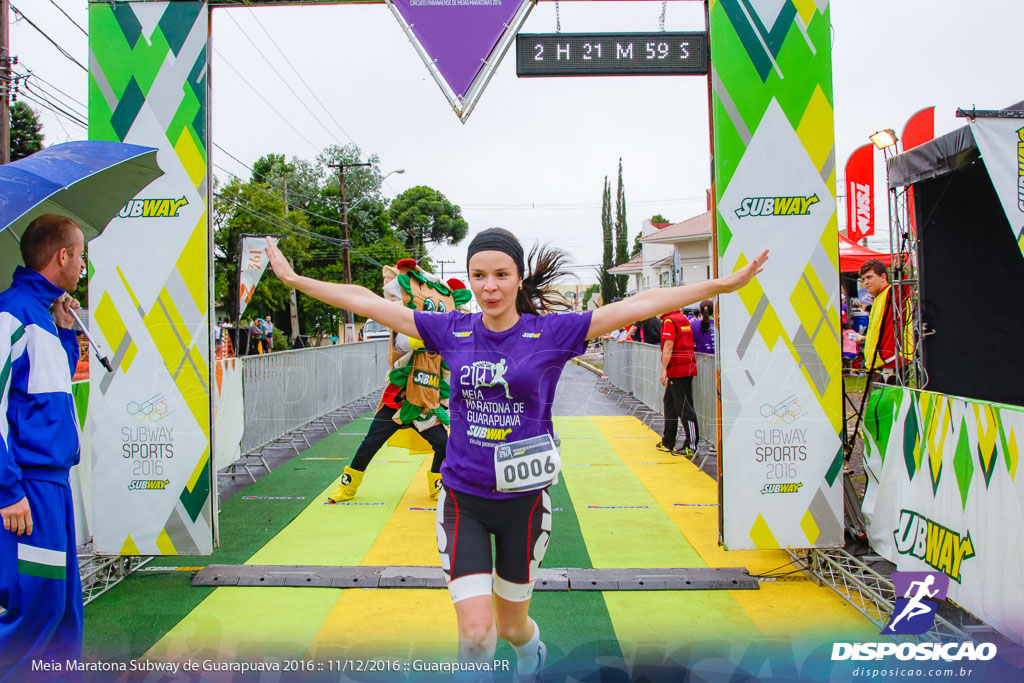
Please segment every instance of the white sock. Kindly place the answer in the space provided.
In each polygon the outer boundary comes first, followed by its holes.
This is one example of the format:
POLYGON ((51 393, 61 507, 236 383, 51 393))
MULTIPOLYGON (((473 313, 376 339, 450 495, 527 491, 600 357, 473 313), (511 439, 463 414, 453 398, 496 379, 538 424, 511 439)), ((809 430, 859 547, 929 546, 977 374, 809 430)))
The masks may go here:
MULTIPOLYGON (((493 672, 478 670, 474 665, 465 669, 461 669, 455 672, 455 679, 456 683, 493 683, 493 672)), ((494 659, 494 648, 489 648, 479 652, 474 656, 464 651, 464 648, 460 646, 458 660, 460 664, 465 665, 469 664, 492 663, 494 659)))
POLYGON ((533 624, 534 630, 532 637, 525 643, 519 646, 512 645, 517 655, 517 664, 516 669, 519 674, 529 674, 535 672, 540 664, 539 657, 539 647, 540 643, 539 628, 534 620, 530 617, 529 621, 533 624))

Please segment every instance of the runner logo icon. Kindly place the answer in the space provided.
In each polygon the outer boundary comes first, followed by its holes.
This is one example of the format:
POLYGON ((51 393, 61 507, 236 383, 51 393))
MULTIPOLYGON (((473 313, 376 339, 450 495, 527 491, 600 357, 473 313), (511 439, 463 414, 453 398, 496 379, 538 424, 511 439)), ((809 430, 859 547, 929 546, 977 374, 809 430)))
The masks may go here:
POLYGON ((928 632, 934 624, 937 601, 945 600, 949 584, 949 577, 941 572, 904 572, 896 571, 891 576, 893 581, 897 598, 889 621, 881 634, 919 635, 928 632))

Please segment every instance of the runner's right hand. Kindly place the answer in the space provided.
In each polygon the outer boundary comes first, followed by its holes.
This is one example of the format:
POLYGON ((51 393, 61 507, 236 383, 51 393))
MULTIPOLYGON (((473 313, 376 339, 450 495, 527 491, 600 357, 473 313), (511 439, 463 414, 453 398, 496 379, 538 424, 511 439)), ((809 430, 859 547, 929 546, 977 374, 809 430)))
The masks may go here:
POLYGON ((296 274, 287 260, 274 241, 270 236, 266 237, 267 245, 265 251, 268 256, 270 265, 276 276, 284 283, 290 285, 296 276, 296 274))

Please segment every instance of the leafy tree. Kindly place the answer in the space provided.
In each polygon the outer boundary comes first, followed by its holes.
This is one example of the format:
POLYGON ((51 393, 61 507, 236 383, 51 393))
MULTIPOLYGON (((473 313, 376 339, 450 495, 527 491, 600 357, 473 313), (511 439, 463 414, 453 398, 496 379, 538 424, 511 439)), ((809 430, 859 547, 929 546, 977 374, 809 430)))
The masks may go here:
POLYGON ((590 301, 596 296, 600 294, 601 288, 601 284, 593 284, 586 289, 582 297, 582 310, 585 311, 589 310, 590 301))
POLYGON ((413 252, 417 259, 421 259, 425 253, 425 242, 437 243, 458 244, 468 233, 468 224, 462 217, 460 207, 450 202, 441 192, 426 186, 416 186, 405 191, 392 202, 390 209, 391 221, 403 238, 407 249, 413 252))
MULTIPOLYGON (((280 247, 288 254, 298 254, 308 251, 309 238, 298 231, 284 229, 285 220, 301 227, 306 225, 305 215, 298 211, 290 211, 286 219, 284 201, 261 183, 247 183, 235 178, 224 186, 217 188, 214 204, 214 261, 216 298, 225 302, 231 319, 237 321, 239 304, 238 295, 238 273, 241 256, 240 250, 242 234, 269 234, 280 236, 280 247)), ((277 326, 282 323, 289 304, 289 289, 268 270, 261 280, 244 312, 245 318, 270 316, 277 326)))
POLYGON ((641 238, 643 237, 642 233, 638 233, 635 237, 630 254, 630 259, 642 253, 642 247, 641 238))
POLYGON ((671 223, 671 221, 660 214, 656 214, 650 218, 652 223, 671 223))
MULTIPOLYGON (((215 276, 217 296, 228 304, 232 316, 237 316, 237 279, 239 235, 246 233, 282 235, 281 247, 292 260, 296 271, 319 280, 343 282, 343 234, 338 172, 330 165, 359 163, 363 156, 356 145, 341 147, 329 147, 313 162, 295 158, 288 162, 282 154, 267 154, 254 163, 251 182, 236 180, 217 190, 215 205, 215 276)), ((344 174, 352 281, 379 292, 382 284, 381 265, 392 265, 409 254, 392 228, 386 200, 380 194, 381 177, 376 156, 370 156, 367 167, 348 168, 344 174)), ((270 315, 277 326, 288 330, 288 290, 269 270, 263 277, 244 315, 270 315)), ((299 293, 297 299, 301 334, 328 336, 336 333, 345 312, 299 293)))
POLYGON ((43 143, 42 124, 39 120, 37 114, 24 102, 18 101, 10 109, 10 160, 14 161, 28 156, 42 149, 43 143))
MULTIPOLYGON (((615 261, 616 265, 621 265, 629 259, 628 250, 628 230, 626 220, 626 205, 623 179, 622 160, 620 156, 618 170, 618 180, 615 213, 615 222, 616 250, 615 261)), ((624 295, 628 286, 628 276, 624 275, 617 276, 618 292, 620 296, 624 295)))

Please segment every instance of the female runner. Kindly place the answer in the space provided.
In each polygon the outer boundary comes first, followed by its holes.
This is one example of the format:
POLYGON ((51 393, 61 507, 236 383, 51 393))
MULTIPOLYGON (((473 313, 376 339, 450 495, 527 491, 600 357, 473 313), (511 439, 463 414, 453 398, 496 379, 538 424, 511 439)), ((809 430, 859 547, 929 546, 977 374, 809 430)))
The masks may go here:
POLYGON ((552 514, 547 490, 561 467, 552 436, 551 402, 565 362, 584 351, 587 341, 632 323, 740 288, 759 272, 768 255, 767 249, 743 268, 727 276, 702 283, 649 290, 590 312, 543 315, 557 307, 557 297, 548 288, 562 273, 564 254, 558 250, 534 247, 529 256, 529 271, 520 242, 508 231, 493 227, 476 235, 468 248, 467 263, 470 285, 482 313, 414 311, 359 286, 323 282, 297 275, 268 237, 267 253, 274 272, 284 283, 326 303, 370 317, 396 331, 423 340, 426 349, 442 353, 451 369, 451 428, 437 509, 437 545, 458 620, 460 664, 492 662, 498 635, 509 642, 517 653, 517 680, 540 680, 546 654, 537 624, 527 615, 536 573, 548 545, 552 514), (492 568, 491 536, 495 543, 492 568))

